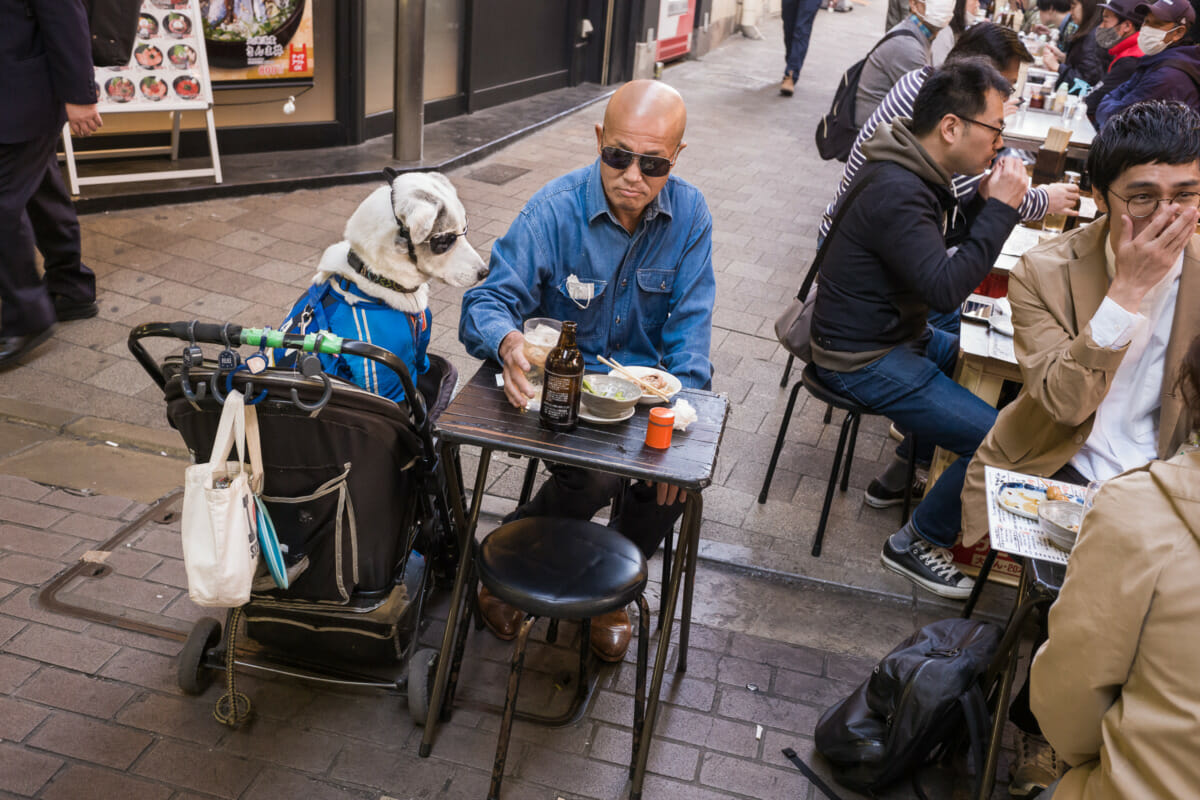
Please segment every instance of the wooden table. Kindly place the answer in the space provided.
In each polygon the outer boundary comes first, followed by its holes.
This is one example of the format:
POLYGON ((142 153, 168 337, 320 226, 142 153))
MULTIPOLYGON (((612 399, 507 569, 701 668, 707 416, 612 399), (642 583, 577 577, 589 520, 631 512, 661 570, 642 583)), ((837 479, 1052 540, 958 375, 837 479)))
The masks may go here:
MULTIPOLYGON (((538 414, 515 409, 495 381, 500 368, 490 361, 482 365, 435 423, 440 439, 449 444, 478 446, 482 449, 470 509, 460 540, 460 558, 420 753, 423 757, 429 754, 448 682, 455 632, 464 603, 464 594, 475 542, 475 532, 492 453, 497 450, 632 478, 669 483, 687 491, 678 546, 667 587, 663 589, 665 602, 645 718, 644 737, 633 773, 631 799, 640 797, 658 707, 676 605, 681 587, 683 592, 677 672, 685 672, 702 508, 701 491, 710 485, 729 409, 727 398, 707 391, 683 388, 676 397, 688 400, 700 417, 685 432, 675 431, 670 449, 663 451, 644 446, 649 407, 639 405, 631 420, 599 426, 583 422, 570 433, 554 433, 540 426, 538 414)), ((448 463, 450 485, 459 485, 456 464, 448 463)))

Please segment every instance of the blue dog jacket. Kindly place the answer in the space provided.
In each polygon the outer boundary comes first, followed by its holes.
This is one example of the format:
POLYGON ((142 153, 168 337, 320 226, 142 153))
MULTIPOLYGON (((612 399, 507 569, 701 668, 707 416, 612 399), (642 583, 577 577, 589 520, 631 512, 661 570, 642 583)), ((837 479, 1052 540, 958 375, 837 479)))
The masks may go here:
MULTIPOLYGON (((430 339, 431 311, 427 308, 420 314, 411 314, 394 309, 381 301, 363 294, 354 283, 345 278, 334 276, 322 284, 312 286, 290 311, 282 326, 283 332, 303 334, 325 331, 346 339, 356 339, 390 350, 407 366, 412 382, 429 369, 427 350, 430 339)), ((396 373, 379 363, 359 356, 319 354, 324 371, 396 402, 404 401, 405 396, 403 385, 396 373)), ((294 351, 275 350, 275 363, 284 364, 294 356, 294 351)))

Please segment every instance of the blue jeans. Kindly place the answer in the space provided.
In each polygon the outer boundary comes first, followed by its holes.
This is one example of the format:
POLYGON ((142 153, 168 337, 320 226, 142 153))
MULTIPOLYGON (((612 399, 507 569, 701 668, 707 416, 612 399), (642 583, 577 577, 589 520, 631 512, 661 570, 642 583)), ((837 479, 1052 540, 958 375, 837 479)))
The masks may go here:
POLYGON ((853 372, 839 373, 817 367, 818 376, 832 389, 891 419, 900 429, 916 436, 920 445, 918 459, 937 445, 956 454, 960 457, 944 471, 916 509, 911 519, 914 529, 924 539, 940 547, 952 547, 961 529, 961 491, 968 461, 994 423, 998 411, 951 379, 959 348, 957 337, 936 328, 927 328, 926 336, 919 340, 896 348, 873 364, 853 372))
POLYGON ((798 78, 806 56, 815 15, 820 8, 821 0, 782 0, 782 18, 785 49, 786 74, 798 78))

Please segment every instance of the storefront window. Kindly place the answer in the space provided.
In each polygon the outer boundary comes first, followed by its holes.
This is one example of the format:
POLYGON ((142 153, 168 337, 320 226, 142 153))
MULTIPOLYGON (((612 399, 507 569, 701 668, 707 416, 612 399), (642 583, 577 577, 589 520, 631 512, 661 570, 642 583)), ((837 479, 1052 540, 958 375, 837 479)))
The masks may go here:
MULTIPOLYGON (((464 0, 426 0, 426 20, 424 93, 426 102, 454 96, 460 92, 461 38, 464 0)), ((395 1, 391 0, 369 0, 365 4, 365 108, 367 115, 389 111, 393 108, 395 1)))

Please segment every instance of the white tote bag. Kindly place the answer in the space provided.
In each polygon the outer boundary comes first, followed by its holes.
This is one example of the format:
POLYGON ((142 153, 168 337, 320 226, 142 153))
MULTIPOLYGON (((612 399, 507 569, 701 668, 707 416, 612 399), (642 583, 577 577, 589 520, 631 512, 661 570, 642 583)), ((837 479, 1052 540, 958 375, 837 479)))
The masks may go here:
POLYGON ((212 607, 236 607, 248 603, 258 554, 254 493, 261 488, 262 470, 256 411, 253 406, 246 407, 241 392, 234 390, 227 395, 208 463, 189 466, 185 471, 185 489, 182 520, 182 545, 190 597, 197 605, 212 607), (247 444, 249 445, 250 471, 244 466, 247 444), (239 460, 228 460, 234 445, 239 460))

